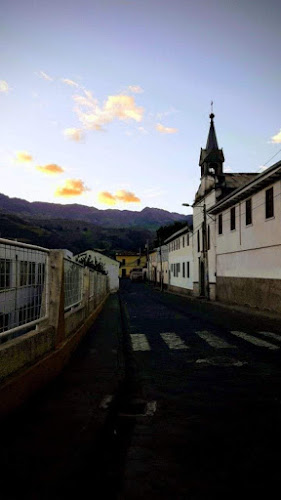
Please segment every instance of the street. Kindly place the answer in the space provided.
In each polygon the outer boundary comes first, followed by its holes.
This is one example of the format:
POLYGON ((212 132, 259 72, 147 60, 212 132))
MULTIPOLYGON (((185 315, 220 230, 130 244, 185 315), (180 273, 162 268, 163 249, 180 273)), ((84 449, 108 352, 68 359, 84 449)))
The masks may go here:
POLYGON ((279 321, 217 305, 161 292, 146 284, 121 280, 121 293, 109 297, 100 315, 60 376, 1 424, 1 499, 58 500, 91 496, 98 499, 125 500, 166 500, 170 499, 193 500, 243 498, 262 494, 272 499, 274 488, 279 486, 279 460, 281 439, 280 420, 280 352, 279 321))
POLYGON ((153 290, 148 286, 124 281, 121 296, 127 310, 128 330, 145 398, 156 405, 154 416, 138 417, 128 455, 125 472, 126 498, 185 499, 234 498, 260 494, 269 495, 279 483, 280 423, 280 354, 281 338, 278 334, 278 322, 217 307, 210 304, 189 301, 184 298, 153 290))

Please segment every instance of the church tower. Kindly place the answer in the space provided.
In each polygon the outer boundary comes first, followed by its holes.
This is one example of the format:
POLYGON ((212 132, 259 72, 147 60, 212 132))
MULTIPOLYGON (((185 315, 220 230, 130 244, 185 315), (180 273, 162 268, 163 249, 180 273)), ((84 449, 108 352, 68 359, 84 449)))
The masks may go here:
POLYGON ((211 112, 210 117, 211 121, 205 150, 201 148, 199 163, 200 168, 201 166, 201 181, 199 189, 196 196, 197 200, 207 194, 210 190, 223 184, 224 180, 223 168, 224 158, 223 150, 219 148, 216 135, 214 123, 214 119, 215 115, 211 112))

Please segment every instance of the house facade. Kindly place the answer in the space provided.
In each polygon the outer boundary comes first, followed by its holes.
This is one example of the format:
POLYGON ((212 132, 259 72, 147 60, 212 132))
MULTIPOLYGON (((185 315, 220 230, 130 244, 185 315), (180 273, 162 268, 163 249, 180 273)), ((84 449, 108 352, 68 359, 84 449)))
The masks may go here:
POLYGON ((276 163, 261 173, 224 173, 223 169, 224 157, 223 150, 219 148, 212 113, 210 127, 206 148, 201 150, 199 165, 201 169, 200 183, 193 206, 193 260, 194 264, 193 281, 193 295, 215 300, 260 308, 277 312, 281 312, 281 194, 281 162, 276 163))
POLYGON ((131 272, 133 268, 146 268, 146 255, 142 255, 141 253, 131 252, 120 252, 116 253, 116 260, 119 264, 120 265, 119 272, 119 277, 122 278, 129 278, 130 276, 130 272, 131 272))
POLYGON ((192 294, 193 290, 193 235, 191 230, 187 225, 180 230, 176 232, 166 239, 165 242, 168 254, 168 265, 169 269, 168 276, 168 289, 175 292, 192 294))
POLYGON ((108 276, 110 293, 116 292, 119 288, 119 263, 113 259, 112 259, 101 253, 94 250, 88 250, 84 252, 77 255, 78 258, 83 257, 87 257, 85 258, 91 257, 92 262, 98 262, 102 264, 108 276))

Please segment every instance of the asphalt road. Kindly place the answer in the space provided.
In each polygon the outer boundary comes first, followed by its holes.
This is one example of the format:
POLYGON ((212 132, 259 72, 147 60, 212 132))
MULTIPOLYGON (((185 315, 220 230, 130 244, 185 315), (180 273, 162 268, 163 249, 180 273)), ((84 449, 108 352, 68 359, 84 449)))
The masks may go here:
MULTIPOLYGON (((131 345, 131 371, 137 382, 139 397, 150 403, 134 420, 134 427, 125 465, 122 499, 184 499, 193 500, 219 498, 241 498, 263 496, 275 498, 274 489, 279 490, 281 430, 280 422, 281 410, 280 388, 281 374, 280 365, 281 339, 278 321, 195 301, 154 290, 147 285, 122 281, 121 296, 126 318, 126 336, 131 345)), ((127 419, 133 419, 128 410, 127 419)))
POLYGON ((280 352, 279 321, 237 311, 156 291, 150 286, 125 280, 121 282, 120 302, 117 294, 110 296, 97 320, 59 377, 17 411, 1 422, 0 467, 1 471, 0 500, 58 500, 87 498, 117 500, 166 500, 170 499, 199 500, 257 497, 275 498, 274 487, 279 488, 279 462, 281 438, 280 413, 280 352))

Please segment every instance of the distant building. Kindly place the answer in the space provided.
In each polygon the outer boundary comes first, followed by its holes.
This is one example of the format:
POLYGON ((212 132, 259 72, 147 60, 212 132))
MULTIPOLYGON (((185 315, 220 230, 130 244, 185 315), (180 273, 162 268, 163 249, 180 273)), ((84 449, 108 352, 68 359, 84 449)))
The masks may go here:
POLYGON ((169 290, 182 293, 186 293, 193 294, 193 250, 192 246, 193 236, 192 231, 189 226, 185 226, 165 240, 168 256, 168 264, 169 268, 168 277, 168 286, 169 290))
POLYGON ((90 256, 92 261, 94 262, 96 261, 102 263, 103 266, 108 275, 109 281, 109 287, 111 294, 119 289, 119 264, 116 260, 112 259, 101 253, 94 250, 88 250, 75 256, 76 257, 81 257, 85 256, 86 257, 90 256))
POLYGON ((155 284, 157 283, 157 249, 152 249, 154 250, 149 251, 148 257, 147 268, 147 276, 149 281, 155 284))
POLYGON ((128 278, 130 277, 130 273, 133 268, 146 268, 146 262, 147 260, 146 255, 142 255, 141 253, 126 251, 128 252, 120 252, 116 253, 116 261, 120 264, 119 275, 120 278, 128 278))

